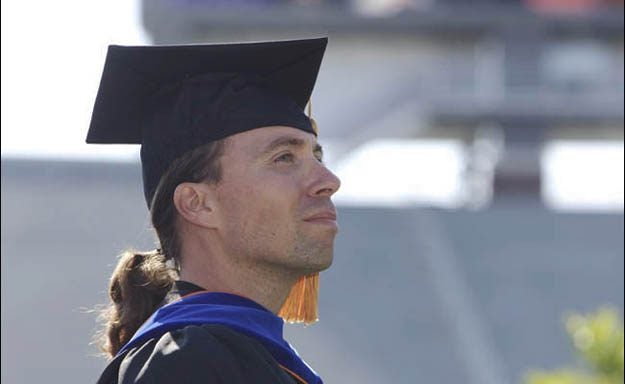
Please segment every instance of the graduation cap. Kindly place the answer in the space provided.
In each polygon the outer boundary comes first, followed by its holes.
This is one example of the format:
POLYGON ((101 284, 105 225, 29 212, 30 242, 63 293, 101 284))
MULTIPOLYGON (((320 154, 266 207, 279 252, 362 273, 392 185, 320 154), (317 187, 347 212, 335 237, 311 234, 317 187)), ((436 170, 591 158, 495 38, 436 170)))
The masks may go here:
POLYGON ((166 46, 114 46, 109 47, 86 141, 98 144, 140 144, 145 198, 149 206, 161 177, 173 161, 188 151, 207 143, 256 128, 279 125, 292 127, 316 134, 314 123, 303 111, 311 96, 328 38, 311 39, 254 43, 166 46))

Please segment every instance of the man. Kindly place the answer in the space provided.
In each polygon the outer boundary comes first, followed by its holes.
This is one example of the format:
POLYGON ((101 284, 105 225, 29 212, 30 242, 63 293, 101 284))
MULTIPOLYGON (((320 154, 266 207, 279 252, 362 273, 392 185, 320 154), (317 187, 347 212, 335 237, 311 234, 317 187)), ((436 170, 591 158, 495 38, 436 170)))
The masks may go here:
POLYGON ((140 143, 145 195, 160 245, 155 252, 126 252, 121 258, 110 282, 111 305, 103 315, 107 321, 103 348, 113 359, 100 377, 99 383, 323 383, 319 377, 282 337, 283 321, 315 322, 318 274, 332 263, 334 238, 337 232, 336 211, 330 199, 340 186, 339 180, 323 164, 314 121, 304 114, 328 40, 324 38, 292 41, 243 44, 147 47, 110 47, 87 139, 89 143, 140 143))

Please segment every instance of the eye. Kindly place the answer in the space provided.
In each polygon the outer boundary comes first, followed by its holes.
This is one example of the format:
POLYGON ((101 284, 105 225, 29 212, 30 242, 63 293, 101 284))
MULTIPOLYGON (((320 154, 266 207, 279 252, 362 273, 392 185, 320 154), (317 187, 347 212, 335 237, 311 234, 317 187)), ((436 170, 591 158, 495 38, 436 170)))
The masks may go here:
POLYGON ((316 152, 315 151, 314 156, 317 160, 319 163, 323 163, 323 154, 320 152, 316 152))
POLYGON ((294 155, 291 153, 284 153, 276 158, 274 161, 275 162, 292 162, 294 159, 294 155))

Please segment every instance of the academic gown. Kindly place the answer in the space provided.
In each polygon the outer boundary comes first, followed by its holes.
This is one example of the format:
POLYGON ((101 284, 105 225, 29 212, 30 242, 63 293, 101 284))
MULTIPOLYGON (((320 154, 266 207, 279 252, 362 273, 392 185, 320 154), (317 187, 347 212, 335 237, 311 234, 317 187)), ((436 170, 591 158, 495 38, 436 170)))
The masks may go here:
MULTIPOLYGON (((133 338, 107 366, 98 380, 97 384, 127 384, 131 383, 160 384, 251 384, 322 384, 321 379, 296 355, 269 340, 264 335, 266 324, 277 325, 272 313, 265 314, 259 312, 267 322, 259 321, 261 334, 255 334, 231 324, 219 324, 211 320, 201 324, 197 321, 188 321, 188 325, 172 325, 167 332, 157 331, 160 325, 158 315, 186 300, 192 305, 183 308, 191 307, 206 296, 202 288, 187 282, 177 281, 165 300, 163 307, 144 324, 133 338)), ((236 311, 238 307, 250 309, 268 311, 250 300, 237 296, 225 294, 212 294, 225 299, 236 311)), ((281 339, 281 325, 278 338, 276 326, 272 332, 275 339, 291 347, 281 339)))

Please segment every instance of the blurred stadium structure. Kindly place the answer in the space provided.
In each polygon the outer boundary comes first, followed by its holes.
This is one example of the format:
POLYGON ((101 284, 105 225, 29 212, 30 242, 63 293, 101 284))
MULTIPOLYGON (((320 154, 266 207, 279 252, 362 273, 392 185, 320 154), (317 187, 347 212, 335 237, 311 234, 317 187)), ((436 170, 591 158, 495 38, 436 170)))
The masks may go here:
MULTIPOLYGON (((445 209, 419 198, 399 207, 358 207, 345 195, 339 198, 341 227, 333 268, 322 276, 321 323, 308 328, 289 327, 289 338, 329 383, 450 383, 495 384, 518 383, 526 369, 556 367, 568 362, 571 349, 560 329, 561 315, 568 310, 590 311, 606 303, 623 310, 623 175, 611 175, 620 184, 608 187, 618 195, 612 210, 577 212, 553 211, 545 188, 544 150, 554 143, 571 142, 617 143, 622 164, 624 76, 623 3, 593 0, 461 1, 446 0, 256 1, 146 0, 142 4, 144 26, 156 44, 244 41, 329 35, 331 40, 313 98, 315 118, 321 123, 322 137, 330 152, 329 165, 340 167, 363 145, 382 139, 452 142, 461 153, 460 192, 445 209)), ((152 249, 153 243, 140 187, 140 171, 136 163, 86 163, 2 158, 2 383, 60 382, 70 371, 75 383, 93 382, 103 365, 87 342, 93 328, 93 316, 80 310, 105 301, 105 280, 114 266, 113 254, 129 246, 152 249)), ((408 180, 417 164, 397 164, 408 180)), ((579 170, 580 177, 588 177, 601 169, 579 170)), ((370 184, 378 183, 377 174, 369 172, 370 184)))

